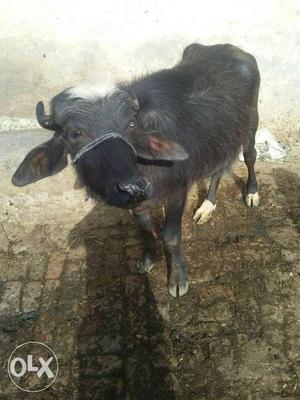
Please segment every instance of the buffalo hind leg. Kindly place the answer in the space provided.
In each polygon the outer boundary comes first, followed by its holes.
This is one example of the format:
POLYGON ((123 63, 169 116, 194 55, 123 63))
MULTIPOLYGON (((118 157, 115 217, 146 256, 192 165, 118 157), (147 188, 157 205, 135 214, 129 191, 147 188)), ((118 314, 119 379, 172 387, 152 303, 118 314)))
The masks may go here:
POLYGON ((243 152, 245 163, 247 167, 248 171, 248 177, 246 191, 245 201, 248 207, 257 207, 259 204, 259 200, 258 185, 254 168, 256 160, 255 139, 255 134, 257 129, 257 125, 256 123, 251 131, 251 136, 246 148, 244 148, 243 152))
POLYGON ((186 198, 186 192, 177 193, 176 198, 170 199, 165 206, 165 224, 163 232, 163 237, 168 263, 168 288, 169 292, 173 297, 177 297, 177 290, 180 297, 188 291, 188 276, 186 264, 180 248, 181 236, 181 224, 186 198))
POLYGON ((150 272, 153 267, 155 262, 157 259, 157 253, 156 234, 152 216, 150 209, 144 209, 142 210, 134 210, 133 214, 135 218, 137 224, 141 233, 144 247, 142 257, 137 266, 139 272, 144 273, 150 272))
POLYGON ((207 196, 206 198, 200 207, 196 210, 194 214, 193 219, 197 224, 201 225, 205 223, 211 218, 212 214, 216 207, 216 197, 218 186, 220 182, 222 175, 222 173, 217 173, 212 176, 207 196))

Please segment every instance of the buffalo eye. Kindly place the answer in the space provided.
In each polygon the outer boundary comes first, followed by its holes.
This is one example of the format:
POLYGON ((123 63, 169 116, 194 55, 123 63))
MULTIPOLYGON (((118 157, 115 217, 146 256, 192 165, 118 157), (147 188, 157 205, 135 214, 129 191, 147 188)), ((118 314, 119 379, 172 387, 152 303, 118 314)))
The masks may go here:
POLYGON ((74 139, 76 139, 83 134, 82 133, 80 130, 74 130, 76 129, 69 131, 69 135, 70 139, 76 140, 74 139))
POLYGON ((130 125, 131 128, 135 127, 135 123, 136 125, 135 121, 130 121, 129 127, 130 125))

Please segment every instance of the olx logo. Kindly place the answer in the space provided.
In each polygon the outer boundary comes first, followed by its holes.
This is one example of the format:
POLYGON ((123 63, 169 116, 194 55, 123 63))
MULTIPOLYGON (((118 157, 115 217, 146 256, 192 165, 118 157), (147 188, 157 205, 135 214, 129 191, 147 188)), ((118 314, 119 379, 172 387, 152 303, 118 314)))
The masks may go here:
POLYGON ((50 347, 42 343, 34 341, 28 342, 19 345, 11 354, 8 363, 8 373, 13 383, 20 389, 27 392, 40 392, 50 387, 54 382, 58 373, 58 361, 56 355, 50 347))

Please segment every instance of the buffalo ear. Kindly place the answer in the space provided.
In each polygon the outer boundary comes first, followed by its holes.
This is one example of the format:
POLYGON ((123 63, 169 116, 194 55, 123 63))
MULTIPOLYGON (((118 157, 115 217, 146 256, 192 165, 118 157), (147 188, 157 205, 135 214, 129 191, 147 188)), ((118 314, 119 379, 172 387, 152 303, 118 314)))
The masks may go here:
POLYGON ((57 173, 67 166, 67 150, 62 138, 59 134, 55 133, 53 137, 48 141, 36 147, 30 151, 17 169, 12 178, 12 183, 16 186, 23 186, 37 181, 43 178, 53 175, 57 173))
POLYGON ((130 136, 130 140, 136 150, 138 157, 148 160, 175 161, 179 161, 184 160, 188 158, 188 154, 182 146, 176 142, 168 139, 164 137, 159 133, 155 132, 149 133, 135 133, 130 136))

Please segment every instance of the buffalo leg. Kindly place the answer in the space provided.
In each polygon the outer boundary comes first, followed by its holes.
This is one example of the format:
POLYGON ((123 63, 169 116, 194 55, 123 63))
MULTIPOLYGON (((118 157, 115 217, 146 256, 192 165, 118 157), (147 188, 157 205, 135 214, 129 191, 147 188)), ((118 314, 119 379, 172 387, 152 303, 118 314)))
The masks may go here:
POLYGON ((258 117, 257 113, 256 113, 250 132, 250 136, 249 141, 243 151, 244 158, 248 171, 248 176, 245 201, 249 207, 255 207, 259 205, 259 200, 258 185, 254 168, 256 160, 255 140, 255 136, 258 124, 258 117))
POLYGON ((153 267, 155 262, 157 258, 157 251, 156 236, 155 229, 150 209, 144 209, 140 211, 135 210, 133 213, 134 216, 142 236, 143 244, 144 245, 143 254, 141 259, 138 263, 138 271, 142 273, 150 272, 153 267))
POLYGON ((163 238, 168 261, 168 288, 170 293, 173 297, 177 297, 177 288, 180 297, 188 291, 188 277, 186 264, 180 249, 181 235, 181 224, 186 198, 186 192, 179 194, 171 200, 165 205, 165 224, 163 232, 163 238))
POLYGON ((211 218, 212 214, 212 213, 216 207, 216 197, 218 186, 220 182, 222 175, 222 173, 217 173, 212 176, 207 196, 206 198, 200 207, 196 210, 194 214, 193 219, 197 224, 201 225, 205 223, 211 218))

